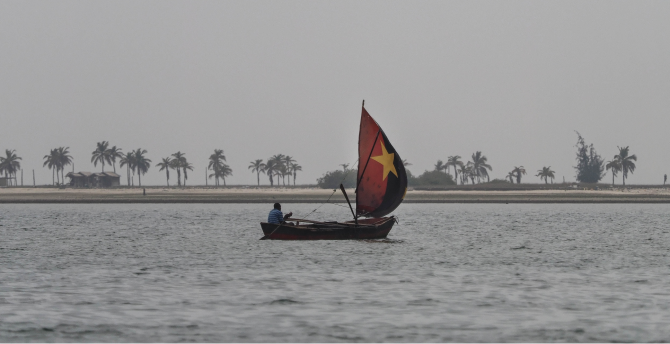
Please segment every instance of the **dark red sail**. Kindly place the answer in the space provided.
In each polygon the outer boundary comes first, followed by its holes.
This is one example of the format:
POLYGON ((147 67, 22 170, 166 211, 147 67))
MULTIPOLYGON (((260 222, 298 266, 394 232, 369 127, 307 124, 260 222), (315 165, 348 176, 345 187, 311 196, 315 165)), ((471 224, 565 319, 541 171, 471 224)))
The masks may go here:
POLYGON ((357 216, 372 217, 381 217, 394 211, 402 201, 407 190, 407 177, 403 162, 381 128, 363 107, 361 118, 359 137, 359 149, 358 180, 356 192, 356 210, 357 216))

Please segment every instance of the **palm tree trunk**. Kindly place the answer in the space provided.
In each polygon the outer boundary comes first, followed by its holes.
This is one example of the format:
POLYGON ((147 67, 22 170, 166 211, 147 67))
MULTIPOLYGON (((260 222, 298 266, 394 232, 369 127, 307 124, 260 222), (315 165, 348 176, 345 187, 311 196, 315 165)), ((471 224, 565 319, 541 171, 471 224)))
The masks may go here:
POLYGON ((169 188, 169 173, 167 167, 166 169, 166 175, 167 185, 169 188))
POLYGON ((259 187, 260 183, 260 173, 261 172, 257 171, 257 184, 259 187))
POLYGON ((138 171, 138 179, 139 187, 141 187, 141 172, 138 171))
POLYGON ((52 168, 52 185, 56 186, 55 185, 55 168, 52 168))
POLYGON ((613 187, 615 184, 615 180, 614 177, 615 179, 615 174, 613 172, 613 187))

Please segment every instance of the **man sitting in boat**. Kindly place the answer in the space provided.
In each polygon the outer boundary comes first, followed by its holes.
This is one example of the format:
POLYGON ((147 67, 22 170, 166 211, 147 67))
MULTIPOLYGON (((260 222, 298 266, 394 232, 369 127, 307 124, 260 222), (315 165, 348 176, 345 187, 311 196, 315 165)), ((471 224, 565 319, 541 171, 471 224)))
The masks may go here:
POLYGON ((284 216, 281 210, 281 206, 278 202, 274 204, 274 209, 270 211, 268 218, 268 223, 275 224, 281 224, 286 223, 286 219, 290 218, 292 216, 292 212, 289 213, 285 215, 284 216))

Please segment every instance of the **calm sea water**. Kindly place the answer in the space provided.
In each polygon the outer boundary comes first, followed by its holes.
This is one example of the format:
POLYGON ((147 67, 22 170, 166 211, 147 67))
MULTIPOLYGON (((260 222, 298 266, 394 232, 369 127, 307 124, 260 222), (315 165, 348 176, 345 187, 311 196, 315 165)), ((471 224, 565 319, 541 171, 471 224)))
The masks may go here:
MULTIPOLYGON (((403 204, 397 212, 400 220, 387 240, 299 242, 258 241, 262 234, 258 224, 267 216, 270 205, 219 205, 0 205, 0 341, 270 341, 274 342, 393 341, 670 341, 670 208, 666 205, 527 205, 403 204)), ((312 218, 348 220, 349 208, 326 205, 312 218)), ((308 204, 286 204, 283 209, 302 216, 316 206, 308 204)))

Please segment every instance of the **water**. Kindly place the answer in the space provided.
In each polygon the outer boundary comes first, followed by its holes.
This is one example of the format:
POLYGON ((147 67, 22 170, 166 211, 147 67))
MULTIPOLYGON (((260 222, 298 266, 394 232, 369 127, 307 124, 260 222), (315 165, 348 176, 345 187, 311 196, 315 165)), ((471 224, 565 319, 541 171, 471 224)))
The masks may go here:
MULTIPOLYGON (((271 206, 249 204, 167 205, 0 205, 0 341, 135 341, 230 341, 315 342, 352 341, 542 341, 670 341, 670 241, 668 205, 607 205, 403 204, 397 212, 400 220, 387 240, 299 242, 258 241, 262 234, 258 225, 271 206)), ((349 209, 327 204, 316 218, 346 220, 349 209)), ((299 216, 313 209, 314 205, 285 204, 283 209, 299 216)))

